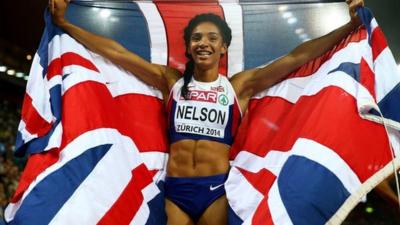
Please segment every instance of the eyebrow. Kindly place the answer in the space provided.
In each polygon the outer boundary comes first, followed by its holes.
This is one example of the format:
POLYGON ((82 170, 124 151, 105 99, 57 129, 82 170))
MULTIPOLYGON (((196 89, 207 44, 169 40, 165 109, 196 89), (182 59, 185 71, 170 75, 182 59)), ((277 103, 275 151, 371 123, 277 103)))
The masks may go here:
MULTIPOLYGON (((207 35, 211 35, 209 34, 215 35, 219 35, 219 33, 215 32, 208 32, 207 35)), ((191 34, 193 35, 191 36, 196 35, 203 34, 200 32, 195 32, 191 34)))

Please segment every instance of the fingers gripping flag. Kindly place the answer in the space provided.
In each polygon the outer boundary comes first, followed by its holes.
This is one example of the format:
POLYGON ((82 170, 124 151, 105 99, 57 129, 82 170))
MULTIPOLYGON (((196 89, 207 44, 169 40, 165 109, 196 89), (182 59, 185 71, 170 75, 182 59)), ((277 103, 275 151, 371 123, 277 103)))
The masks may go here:
POLYGON ((230 224, 340 224, 355 205, 376 185, 395 170, 392 163, 396 162, 396 169, 398 169, 398 158, 392 158, 390 145, 399 153, 400 109, 399 105, 400 79, 393 56, 388 48, 383 34, 369 10, 364 8, 358 10, 364 24, 327 53, 303 66, 291 74, 288 79, 256 96, 251 100, 247 115, 242 122, 240 131, 232 149, 232 166, 226 186, 228 199, 230 204, 230 224))

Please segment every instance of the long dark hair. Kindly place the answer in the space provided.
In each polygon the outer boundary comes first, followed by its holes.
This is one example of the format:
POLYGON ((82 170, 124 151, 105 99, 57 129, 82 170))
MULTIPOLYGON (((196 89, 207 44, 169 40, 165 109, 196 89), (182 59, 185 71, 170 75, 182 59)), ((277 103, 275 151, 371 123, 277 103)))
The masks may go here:
MULTIPOLYGON (((184 37, 186 49, 188 49, 190 42, 192 32, 195 27, 201 23, 206 22, 210 22, 217 26, 222 36, 224 43, 229 47, 232 37, 231 30, 226 22, 222 18, 215 14, 211 13, 201 14, 197 15, 191 19, 187 25, 184 30, 184 37)), ((185 70, 183 74, 184 80, 184 84, 181 90, 181 94, 187 101, 188 97, 188 85, 190 81, 194 71, 194 62, 192 56, 186 51, 185 56, 189 59, 186 63, 185 70)))

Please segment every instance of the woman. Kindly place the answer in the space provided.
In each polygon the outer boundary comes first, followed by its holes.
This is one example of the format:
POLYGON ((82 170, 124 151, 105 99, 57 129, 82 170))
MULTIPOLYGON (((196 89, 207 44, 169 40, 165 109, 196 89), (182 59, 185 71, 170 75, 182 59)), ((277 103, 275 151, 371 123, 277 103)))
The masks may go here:
POLYGON ((231 31, 227 24, 218 16, 211 14, 204 14, 194 17, 185 29, 184 36, 188 61, 183 75, 176 69, 161 65, 151 64, 114 41, 88 32, 68 22, 64 16, 68 0, 50 0, 50 6, 54 22, 86 47, 128 70, 148 85, 154 86, 162 92, 170 116, 169 120, 170 146, 170 157, 167 165, 166 192, 166 210, 168 218, 168 224, 174 225, 185 224, 227 224, 227 201, 223 187, 229 168, 229 152, 240 118, 241 112, 245 112, 250 98, 257 93, 273 85, 284 78, 290 73, 305 63, 319 56, 331 48, 339 41, 361 24, 355 13, 356 7, 364 5, 363 0, 348 0, 351 18, 350 22, 325 36, 304 43, 285 56, 262 68, 256 68, 238 73, 230 80, 218 74, 220 58, 226 53, 231 40, 231 31))

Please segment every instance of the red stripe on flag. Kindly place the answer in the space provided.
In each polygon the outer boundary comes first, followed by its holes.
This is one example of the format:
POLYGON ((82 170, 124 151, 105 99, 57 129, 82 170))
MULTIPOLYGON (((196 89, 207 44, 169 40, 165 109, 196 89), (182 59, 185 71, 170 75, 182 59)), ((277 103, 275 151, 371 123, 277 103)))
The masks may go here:
POLYGON ((132 138, 135 142, 141 152, 152 151, 160 151, 167 152, 169 148, 167 136, 167 115, 163 101, 155 97, 138 94, 126 94, 115 98, 115 103, 118 107, 118 110, 122 113, 123 121, 119 127, 120 132, 132 138))
MULTIPOLYGON (((273 140, 280 130, 280 124, 284 123, 285 118, 292 106, 292 104, 280 98, 264 98, 260 100, 251 100, 249 103, 247 112, 243 118, 233 145, 230 151, 230 157, 232 161, 242 149, 245 149, 245 144, 251 141, 251 149, 262 149, 266 150, 271 148, 270 144, 266 145, 264 139, 273 140)), ((260 152, 260 154, 256 151, 251 151, 252 153, 262 157, 267 153, 265 152, 260 152)), ((278 149, 280 150, 291 149, 289 144, 286 148, 278 149)))
MULTIPOLYGON (((106 87, 102 84, 92 81, 88 81, 76 85, 68 90, 63 97, 63 106, 68 106, 63 108, 62 116, 63 120, 63 142, 61 148, 62 149, 75 138, 88 131, 100 128, 116 128, 123 134, 131 137, 140 151, 167 151, 166 126, 165 118, 161 116, 159 110, 164 110, 162 102, 154 97, 138 95, 127 95, 121 96, 114 100, 106 87)), ((18 201, 31 183, 41 173, 47 168, 57 162, 60 151, 57 149, 48 151, 30 156, 17 190, 13 198, 12 202, 18 201)), ((26 128, 32 130, 41 128, 45 130, 51 128, 51 124, 43 124, 43 119, 37 114, 33 114, 37 111, 27 111, 27 107, 31 110, 30 104, 30 97, 26 94, 23 113, 23 118, 27 118, 33 122, 26 123, 31 126, 26 128), (35 129, 31 128, 33 123, 35 129)))
POLYGON ((383 33, 380 27, 376 27, 372 33, 371 38, 372 51, 373 55, 373 60, 375 61, 376 59, 387 46, 387 42, 383 33))
POLYGON ((265 197, 261 202, 257 208, 252 219, 252 224, 257 225, 261 224, 266 225, 275 225, 272 219, 267 200, 267 197, 265 197))
POLYGON ((276 180, 276 176, 269 171, 265 169, 261 169, 259 172, 255 173, 250 172, 240 168, 237 168, 251 185, 261 193, 262 193, 264 197, 257 208, 254 215, 252 220, 252 224, 269 224, 273 225, 274 224, 270 213, 269 208, 267 201, 268 197, 268 193, 271 187, 276 180))
POLYGON ((99 71, 95 65, 89 60, 76 53, 71 52, 67 52, 67 53, 62 54, 60 58, 55 58, 57 59, 52 60, 48 67, 47 72, 47 80, 51 80, 54 76, 58 75, 62 75, 62 67, 73 65, 76 65, 84 67, 87 69, 92 70, 96 72, 100 72, 99 71))
POLYGON ((63 136, 61 148, 63 148, 78 136, 88 131, 101 128, 117 128, 120 115, 124 112, 119 112, 115 105, 112 97, 110 93, 104 85, 96 82, 86 81, 75 85, 64 93, 62 100, 63 104, 62 110, 63 136))
POLYGON ((47 80, 48 80, 52 79, 54 76, 59 75, 61 76, 62 74, 62 68, 61 59, 59 58, 54 58, 50 63, 47 68, 47 76, 46 74, 47 80))
POLYGON ((231 133, 232 131, 232 136, 235 137, 237 133, 238 127, 240 124, 241 118, 242 116, 239 107, 240 107, 238 102, 236 98, 234 101, 235 101, 232 107, 233 107, 232 122, 231 133))
POLYGON ((27 94, 25 94, 23 102, 23 106, 21 114, 22 119, 26 125, 25 129, 30 133, 33 134, 37 134, 39 138, 40 137, 44 135, 48 132, 49 132, 52 126, 52 123, 47 122, 37 111, 34 106, 32 102, 32 98, 27 94))
POLYGON ((163 103, 155 97, 136 94, 129 94, 113 98, 108 90, 104 85, 97 82, 87 81, 78 84, 68 90, 63 96, 63 106, 68 106, 63 108, 62 116, 63 120, 63 138, 62 147, 65 146, 78 136, 90 130, 101 128, 113 128, 117 129, 123 134, 131 137, 140 151, 167 151, 166 124, 166 118, 162 116, 164 112, 163 103))
POLYGON ((269 190, 273 184, 273 183, 276 179, 276 176, 266 169, 262 169, 258 172, 257 173, 253 173, 238 167, 237 169, 238 169, 252 186, 265 196, 267 195, 269 190))
MULTIPOLYGON (((183 37, 183 30, 187 25, 190 19, 199 14, 204 13, 213 13, 220 16, 222 18, 224 18, 223 10, 219 4, 215 1, 209 1, 205 2, 201 1, 195 2, 185 2, 184 4, 180 4, 178 8, 175 3, 161 2, 163 1, 156 1, 157 7, 163 19, 167 36, 168 50, 168 66, 174 67, 183 72, 185 68, 185 64, 187 61, 185 54, 186 49, 185 44, 183 37)), ((221 58, 220 63, 219 73, 226 75, 227 73, 227 54, 226 54, 221 58)))
POLYGON ((304 96, 294 105, 280 98, 266 97, 259 100, 253 100, 250 104, 248 115, 252 117, 251 120, 247 118, 239 131, 238 136, 242 143, 236 141, 233 147, 233 154, 237 154, 240 149, 245 149, 248 151, 263 157, 271 150, 277 150, 286 151, 290 150, 295 142, 299 138, 305 138, 313 140, 335 151, 355 171, 362 183, 391 160, 389 145, 386 133, 382 125, 363 119, 359 116, 356 107, 356 100, 350 95, 338 87, 329 87, 322 90, 314 96, 304 96))
POLYGON ((370 93, 374 98, 376 101, 375 88, 375 75, 373 71, 370 68, 368 64, 363 57, 360 64, 360 82, 370 93))
POLYGON ((19 183, 11 202, 15 203, 20 200, 24 193, 28 188, 29 186, 37 177, 40 174, 49 167, 58 161, 59 157, 59 149, 52 149, 45 152, 30 155, 24 170, 19 181, 19 183))
POLYGON ((350 35, 345 39, 344 39, 337 45, 328 52, 321 56, 307 63, 295 71, 290 74, 289 77, 305 77, 310 75, 314 73, 319 69, 321 65, 330 59, 331 59, 334 54, 348 46, 350 43, 359 42, 366 39, 367 37, 367 32, 365 28, 361 26, 361 28, 357 30, 350 35))
POLYGON ((120 225, 129 224, 132 220, 142 204, 147 204, 143 202, 144 198, 142 192, 143 189, 151 183, 153 182, 151 175, 143 163, 132 171, 132 177, 128 184, 120 196, 103 217, 98 223, 98 225, 109 225, 116 224, 120 225))

